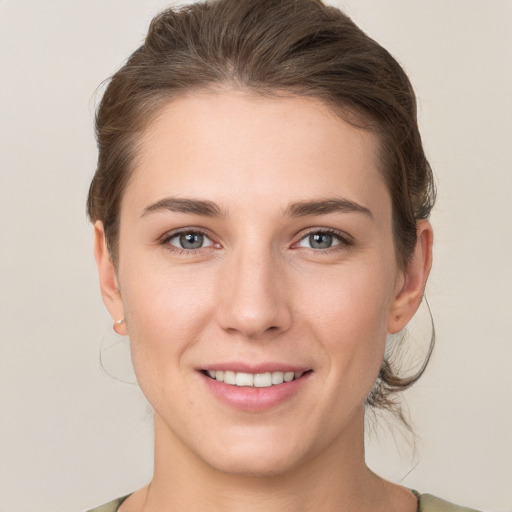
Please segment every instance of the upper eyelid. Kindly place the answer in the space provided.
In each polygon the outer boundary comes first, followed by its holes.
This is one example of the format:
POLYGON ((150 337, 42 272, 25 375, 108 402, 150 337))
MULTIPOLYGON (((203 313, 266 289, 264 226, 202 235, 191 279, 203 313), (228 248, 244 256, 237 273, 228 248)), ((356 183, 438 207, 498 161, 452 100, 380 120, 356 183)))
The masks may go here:
POLYGON ((165 232, 162 236, 158 237, 158 241, 167 241, 179 235, 186 233, 193 233, 200 234, 208 238, 214 242, 214 238, 211 233, 203 228, 195 227, 186 227, 184 228, 179 228, 165 232))
POLYGON ((297 234, 297 240, 300 241, 312 234, 317 233, 325 233, 336 236, 348 243, 352 243, 354 240, 353 236, 346 232, 338 229, 333 228, 321 227, 315 227, 305 230, 307 231, 302 231, 297 234))
POLYGON ((199 231, 180 231, 182 232, 177 232, 169 235, 166 240, 170 240, 180 236, 184 234, 186 235, 187 234, 200 235, 214 243, 214 242, 211 237, 204 233, 199 231))

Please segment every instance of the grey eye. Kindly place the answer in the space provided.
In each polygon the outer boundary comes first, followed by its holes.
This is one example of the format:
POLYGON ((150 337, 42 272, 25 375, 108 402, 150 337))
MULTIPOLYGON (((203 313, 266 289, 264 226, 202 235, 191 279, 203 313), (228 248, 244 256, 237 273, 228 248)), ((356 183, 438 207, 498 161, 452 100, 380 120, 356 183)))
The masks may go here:
POLYGON ((323 233, 317 233, 309 235, 309 243, 312 248, 321 249, 325 249, 331 247, 333 242, 333 236, 329 234, 323 233))
POLYGON ((340 244, 340 239, 336 236, 327 232, 313 232, 306 236, 299 242, 299 246, 314 249, 328 249, 332 247, 340 244))
POLYGON ((213 243, 210 239, 201 233, 195 232, 184 232, 176 235, 169 239, 169 244, 182 249, 191 250, 199 249, 205 247, 211 246, 213 243))

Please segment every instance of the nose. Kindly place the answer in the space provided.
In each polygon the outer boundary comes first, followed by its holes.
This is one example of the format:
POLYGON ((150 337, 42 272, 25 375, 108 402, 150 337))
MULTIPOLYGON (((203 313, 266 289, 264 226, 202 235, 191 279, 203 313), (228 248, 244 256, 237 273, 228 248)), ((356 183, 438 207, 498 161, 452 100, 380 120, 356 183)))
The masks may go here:
POLYGON ((272 255, 271 251, 244 249, 242 248, 232 254, 225 263, 225 267, 222 275, 221 292, 217 306, 217 315, 220 326, 226 331, 232 333, 237 333, 248 339, 262 339, 288 330, 291 324, 292 316, 288 298, 290 291, 286 285, 286 278, 282 263, 272 255))

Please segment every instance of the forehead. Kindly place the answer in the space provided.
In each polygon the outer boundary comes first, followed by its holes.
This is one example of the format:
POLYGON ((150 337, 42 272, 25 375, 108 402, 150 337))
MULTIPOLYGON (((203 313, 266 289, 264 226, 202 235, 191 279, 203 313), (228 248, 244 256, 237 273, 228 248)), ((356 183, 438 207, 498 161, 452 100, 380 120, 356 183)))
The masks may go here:
POLYGON ((133 175, 125 193, 143 208, 144 204, 169 195, 202 197, 229 205, 237 197, 244 197, 247 203, 277 205, 304 199, 349 195, 351 199, 363 204, 372 202, 376 193, 387 196, 387 191, 378 168, 378 142, 372 133, 358 129, 344 121, 319 100, 302 97, 263 97, 240 92, 203 92, 185 96, 171 102, 161 109, 143 133, 133 175))

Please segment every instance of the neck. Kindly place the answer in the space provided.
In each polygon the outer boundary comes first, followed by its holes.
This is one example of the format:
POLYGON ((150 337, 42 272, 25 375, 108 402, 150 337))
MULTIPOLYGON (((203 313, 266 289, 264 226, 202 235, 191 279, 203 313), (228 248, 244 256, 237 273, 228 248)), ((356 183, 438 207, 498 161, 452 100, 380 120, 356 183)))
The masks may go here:
MULTIPOLYGON (((380 510, 384 502, 389 504, 394 486, 374 475, 366 466, 364 460, 364 411, 361 407, 338 438, 321 452, 303 460, 301 464, 283 473, 270 475, 253 475, 228 473, 220 471, 198 457, 173 435, 159 416, 155 414, 155 470, 153 480, 145 491, 143 511, 148 512, 196 511, 203 509, 213 512, 231 512, 243 510, 247 512, 292 512, 319 510, 326 512, 380 510)), ((416 510, 411 507, 395 507, 395 510, 416 510)))

